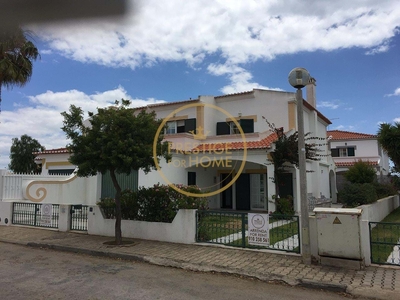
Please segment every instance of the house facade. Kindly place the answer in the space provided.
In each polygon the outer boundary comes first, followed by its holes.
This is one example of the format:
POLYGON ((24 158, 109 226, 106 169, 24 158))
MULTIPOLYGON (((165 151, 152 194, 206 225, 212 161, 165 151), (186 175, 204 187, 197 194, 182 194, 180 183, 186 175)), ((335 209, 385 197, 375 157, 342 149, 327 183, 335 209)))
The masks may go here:
MULTIPOLYGON (((208 195, 210 209, 254 210, 275 211, 275 205, 273 199, 275 194, 274 167, 267 158, 274 149, 275 134, 266 121, 274 124, 276 128, 282 128, 288 134, 297 130, 297 119, 295 93, 257 89, 246 92, 221 96, 200 96, 196 99, 180 102, 157 104, 146 107, 147 111, 155 111, 159 118, 164 119, 165 131, 164 139, 170 142, 172 160, 168 162, 161 160, 157 170, 146 174, 139 170, 138 186, 151 186, 158 183, 197 185, 208 195)), ((330 157, 327 144, 324 142, 319 145, 321 161, 307 161, 307 188, 310 196, 331 198, 335 194, 336 188, 333 162, 330 157)), ((307 101, 303 100, 305 131, 321 140, 325 140, 327 127, 331 122, 315 108, 315 80, 307 88, 307 101)), ((298 169, 292 167, 284 174, 279 188, 281 197, 289 195, 293 197, 295 211, 300 212, 299 196, 300 192, 298 169)))
POLYGON ((378 178, 385 178, 389 173, 389 159, 386 152, 380 146, 376 135, 346 131, 336 130, 331 130, 327 132, 331 154, 336 166, 337 179, 339 186, 344 182, 343 174, 359 160, 367 162, 375 168, 378 178))

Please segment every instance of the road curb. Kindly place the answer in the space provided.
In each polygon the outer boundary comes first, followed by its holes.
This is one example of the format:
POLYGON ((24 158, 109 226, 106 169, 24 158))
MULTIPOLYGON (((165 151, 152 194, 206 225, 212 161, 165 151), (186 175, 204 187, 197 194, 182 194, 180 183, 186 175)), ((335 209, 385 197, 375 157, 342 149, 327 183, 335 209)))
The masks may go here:
POLYGON ((346 293, 348 288, 348 286, 344 284, 325 283, 323 282, 305 279, 299 279, 297 285, 303 287, 311 289, 320 289, 327 290, 333 292, 341 292, 346 293))

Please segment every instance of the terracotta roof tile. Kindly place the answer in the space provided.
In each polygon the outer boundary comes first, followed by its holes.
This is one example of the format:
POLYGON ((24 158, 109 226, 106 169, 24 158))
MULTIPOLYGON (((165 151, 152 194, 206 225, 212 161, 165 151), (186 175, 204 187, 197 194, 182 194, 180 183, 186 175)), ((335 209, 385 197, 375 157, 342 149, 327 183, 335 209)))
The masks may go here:
POLYGON ((339 140, 358 139, 375 139, 378 137, 377 136, 372 134, 368 134, 353 132, 337 130, 330 130, 332 131, 327 131, 327 137, 332 136, 332 140, 339 140))
POLYGON ((45 150, 40 152, 36 152, 32 153, 35 155, 46 154, 56 154, 69 153, 69 152, 67 148, 59 148, 55 149, 53 149, 45 150))
MULTIPOLYGON (((223 143, 213 143, 201 144, 191 150, 194 151, 199 151, 201 152, 211 150, 224 150, 222 149, 231 150, 243 150, 244 148, 244 142, 225 142, 223 143)), ((246 146, 247 150, 262 149, 266 149, 270 148, 273 142, 276 141, 277 137, 276 133, 274 133, 261 140, 257 141, 252 141, 246 142, 246 146)))
MULTIPOLYGON (((353 166, 356 162, 357 161, 354 161, 350 162, 335 162, 336 166, 339 167, 349 167, 353 166)), ((374 166, 379 165, 378 161, 366 161, 369 165, 374 166)))

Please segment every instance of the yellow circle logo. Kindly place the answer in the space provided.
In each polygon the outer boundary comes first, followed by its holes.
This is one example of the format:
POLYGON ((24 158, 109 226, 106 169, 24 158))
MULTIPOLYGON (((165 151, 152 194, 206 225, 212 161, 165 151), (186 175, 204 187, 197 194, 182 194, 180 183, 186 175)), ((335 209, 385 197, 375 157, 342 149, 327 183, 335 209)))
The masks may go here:
MULTIPOLYGON (((238 179, 244 168, 246 163, 247 153, 247 145, 245 135, 242 128, 236 118, 232 116, 229 112, 215 105, 206 103, 191 103, 183 106, 173 111, 163 120, 158 129, 154 138, 153 145, 153 157, 157 170, 166 183, 178 192, 190 197, 206 197, 215 195, 220 193, 232 186, 234 182, 238 179), (195 107, 207 107, 225 115, 227 119, 232 121, 236 130, 240 134, 243 145, 243 157, 239 168, 236 172, 232 163, 232 142, 214 142, 199 144, 194 144, 190 147, 187 143, 178 143, 174 146, 169 143, 168 151, 174 151, 189 155, 189 162, 196 163, 192 165, 189 163, 188 165, 174 162, 169 162, 175 167, 185 167, 200 166, 204 168, 219 166, 226 168, 231 167, 230 173, 234 175, 230 181, 217 190, 199 194, 192 193, 181 189, 178 185, 173 184, 163 172, 159 164, 157 157, 157 142, 160 135, 162 133, 168 122, 175 118, 177 114, 183 111, 195 107), (208 156, 207 153, 216 155, 214 156, 208 156)), ((198 126, 194 130, 190 131, 193 141, 205 140, 208 134, 202 126, 198 126)))

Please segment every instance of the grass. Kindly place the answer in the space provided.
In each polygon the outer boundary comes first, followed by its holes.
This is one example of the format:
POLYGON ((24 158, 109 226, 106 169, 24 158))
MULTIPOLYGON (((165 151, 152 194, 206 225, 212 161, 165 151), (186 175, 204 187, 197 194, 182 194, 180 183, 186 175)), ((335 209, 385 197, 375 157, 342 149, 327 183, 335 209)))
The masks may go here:
MULTIPOLYGON (((400 207, 395 210, 379 223, 371 230, 371 255, 373 263, 386 263, 387 260, 390 254, 393 250, 394 244, 398 244, 400 237, 400 207), (392 223, 390 224, 384 224, 386 223, 392 223)), ((397 258, 398 261, 400 258, 397 258)))
MULTIPOLYGON (((214 213, 206 212, 199 215, 198 240, 204 242, 242 232, 242 214, 226 213, 214 213)), ((294 222, 270 229, 270 244, 272 245, 278 242, 286 239, 298 233, 298 221, 294 221, 294 222)), ((234 246, 242 246, 242 239, 238 239, 234 241, 220 241, 224 244, 234 246)), ((274 218, 270 218, 270 223, 282 220, 282 218, 279 218, 280 220, 274 218)), ((244 221, 244 229, 247 230, 247 214, 244 221)), ((248 245, 248 241, 246 237, 246 247, 255 247, 252 245, 248 245)))
MULTIPOLYGON (((292 249, 286 249, 270 247, 272 246, 276 243, 294 236, 294 235, 298 234, 298 226, 297 222, 293 222, 288 224, 277 227, 274 228, 269 230, 270 242, 270 246, 268 247, 261 246, 251 245, 248 243, 248 239, 246 236, 245 242, 246 247, 258 249, 263 249, 267 248, 281 250, 286 250, 299 253, 299 247, 296 247, 292 249)), ((227 245, 238 246, 242 246, 242 239, 239 239, 227 245)))

